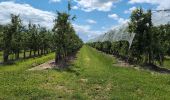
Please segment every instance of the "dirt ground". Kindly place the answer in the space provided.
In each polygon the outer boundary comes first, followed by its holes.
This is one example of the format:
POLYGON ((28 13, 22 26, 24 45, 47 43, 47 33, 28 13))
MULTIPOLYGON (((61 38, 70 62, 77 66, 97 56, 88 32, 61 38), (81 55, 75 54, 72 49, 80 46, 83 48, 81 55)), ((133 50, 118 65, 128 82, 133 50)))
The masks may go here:
POLYGON ((117 59, 116 63, 112 64, 115 66, 124 67, 134 67, 135 65, 130 64, 122 60, 118 59, 117 59))
POLYGON ((76 58, 76 53, 73 53, 73 54, 67 57, 66 62, 62 61, 60 61, 56 64, 54 59, 44 63, 40 65, 34 67, 28 70, 31 70, 29 71, 34 70, 44 70, 48 69, 59 68, 60 65, 60 69, 63 69, 69 67, 69 66, 76 58))
POLYGON ((55 61, 53 60, 51 60, 47 62, 37 66, 30 69, 28 70, 42 70, 51 69, 55 67, 56 65, 55 66, 55 61))

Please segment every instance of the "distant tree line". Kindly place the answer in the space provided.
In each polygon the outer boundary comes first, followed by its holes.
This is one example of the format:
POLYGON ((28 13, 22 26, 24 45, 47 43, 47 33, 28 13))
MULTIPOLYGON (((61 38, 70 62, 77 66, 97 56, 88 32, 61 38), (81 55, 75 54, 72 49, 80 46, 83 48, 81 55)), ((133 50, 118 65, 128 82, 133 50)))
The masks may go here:
POLYGON ((170 24, 163 25, 157 26, 153 26, 151 17, 152 15, 151 10, 149 10, 146 12, 144 12, 142 8, 134 10, 131 15, 130 18, 129 26, 128 31, 131 33, 136 33, 136 34, 130 49, 129 50, 129 45, 127 41, 109 42, 110 41, 100 42, 89 43, 89 45, 101 51, 111 54, 115 55, 118 57, 120 57, 125 60, 131 63, 142 64, 150 64, 152 65, 157 63, 158 61, 160 65, 163 65, 163 62, 165 58, 165 56, 170 55, 170 24))
POLYGON ((24 59, 27 57, 31 57, 40 56, 54 51, 57 52, 57 56, 67 56, 69 53, 74 52, 79 49, 82 45, 83 43, 79 37, 77 36, 75 31, 71 24, 67 21, 65 22, 63 18, 67 18, 68 16, 65 14, 62 15, 64 16, 60 16, 60 13, 57 14, 59 14, 57 19, 55 21, 55 25, 52 31, 44 27, 39 26, 41 25, 32 24, 31 22, 26 26, 23 25, 22 20, 21 20, 19 15, 15 15, 11 14, 11 20, 10 24, 4 25, 0 25, 0 51, 3 51, 3 61, 6 62, 7 62, 12 59, 9 59, 9 56, 12 55, 15 57, 11 60, 15 60, 19 59, 20 55, 21 54, 22 54, 24 59), (59 27, 60 25, 61 23, 61 27, 59 27))

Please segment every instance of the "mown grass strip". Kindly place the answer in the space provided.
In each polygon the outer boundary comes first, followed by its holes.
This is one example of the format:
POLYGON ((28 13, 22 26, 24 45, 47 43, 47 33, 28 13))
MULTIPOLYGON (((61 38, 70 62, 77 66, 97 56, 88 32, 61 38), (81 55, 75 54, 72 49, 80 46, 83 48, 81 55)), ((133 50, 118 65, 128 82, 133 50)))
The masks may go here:
POLYGON ((17 60, 14 64, 10 65, 4 65, 0 66, 0 71, 3 71, 1 72, 6 71, 12 71, 25 70, 38 65, 46 62, 50 60, 54 59, 54 53, 49 53, 51 54, 45 55, 38 57, 27 59, 23 60, 25 59, 18 61, 17 60))
POLYGON ((21 61, 19 65, 22 67, 15 67, 15 70, 12 70, 7 67, 0 69, 0 99, 23 99, 27 100, 34 99, 43 99, 54 100, 58 99, 71 100, 110 100, 114 99, 121 100, 132 100, 130 99, 139 100, 153 100, 157 99, 162 100, 170 100, 170 75, 166 74, 161 74, 144 70, 139 70, 132 68, 127 68, 114 66, 115 60, 117 60, 113 57, 100 52, 92 48, 87 46, 83 46, 78 54, 76 59, 71 66, 69 70, 64 71, 52 69, 48 70, 34 71, 28 71, 28 70, 34 62, 41 62, 41 59, 46 59, 47 61, 47 56, 40 58, 33 59, 29 62, 29 59, 27 60, 29 63, 25 62, 29 65, 26 67, 20 65, 22 63, 21 61))

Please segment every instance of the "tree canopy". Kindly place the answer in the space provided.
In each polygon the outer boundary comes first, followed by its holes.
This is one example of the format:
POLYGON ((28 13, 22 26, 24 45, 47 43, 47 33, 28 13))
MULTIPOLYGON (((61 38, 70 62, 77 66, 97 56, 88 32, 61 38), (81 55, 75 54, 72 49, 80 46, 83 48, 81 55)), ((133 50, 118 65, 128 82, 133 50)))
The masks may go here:
POLYGON ((133 11, 130 17, 130 21, 128 27, 128 31, 131 33, 135 33, 135 37, 134 38, 130 50, 128 44, 128 42, 127 41, 109 42, 110 41, 103 42, 99 42, 89 43, 89 45, 107 53, 113 54, 124 59, 129 62, 132 63, 132 62, 138 64, 150 64, 152 65, 157 63, 158 61, 160 65, 163 65, 163 62, 166 55, 169 55, 170 49, 170 24, 163 25, 157 26, 153 26, 152 21, 152 15, 151 10, 144 11, 142 8, 137 8, 137 9, 133 11))

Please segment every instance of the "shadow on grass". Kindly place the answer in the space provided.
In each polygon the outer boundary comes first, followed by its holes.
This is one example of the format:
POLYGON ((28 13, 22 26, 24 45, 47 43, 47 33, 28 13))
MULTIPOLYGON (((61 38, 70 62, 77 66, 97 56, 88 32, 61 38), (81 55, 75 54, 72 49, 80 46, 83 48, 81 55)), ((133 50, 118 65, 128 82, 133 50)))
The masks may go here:
POLYGON ((57 65, 56 63, 56 67, 52 68, 55 70, 59 72, 66 72, 75 74, 77 76, 81 75, 80 74, 79 68, 74 64, 74 62, 77 58, 76 54, 80 51, 73 53, 67 57, 66 61, 60 61, 57 65))
POLYGON ((12 60, 9 61, 5 63, 4 62, 0 62, 0 67, 2 65, 3 66, 12 65, 16 64, 16 61, 12 60))
POLYGON ((73 68, 73 67, 70 67, 62 69, 60 68, 55 68, 53 69, 59 72, 65 72, 75 74, 77 76, 81 75, 80 74, 80 71, 73 68))
POLYGON ((163 73, 170 74, 170 70, 166 68, 162 68, 158 66, 152 64, 148 64, 143 66, 144 69, 148 69, 152 71, 158 72, 159 73, 163 73))

